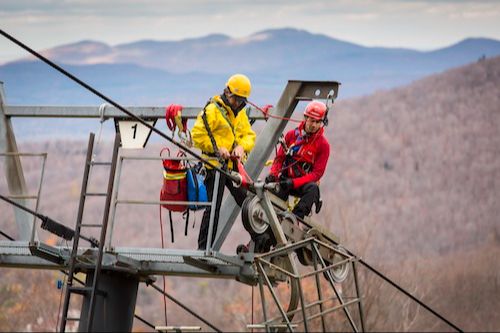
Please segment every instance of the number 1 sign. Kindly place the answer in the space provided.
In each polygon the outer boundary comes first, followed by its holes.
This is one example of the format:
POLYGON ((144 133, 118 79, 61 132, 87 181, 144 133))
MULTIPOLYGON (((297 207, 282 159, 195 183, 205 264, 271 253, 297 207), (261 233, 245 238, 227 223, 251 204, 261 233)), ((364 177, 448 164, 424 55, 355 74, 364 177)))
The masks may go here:
MULTIPOLYGON (((144 148, 148 140, 152 130, 144 125, 136 121, 130 120, 119 119, 115 119, 115 127, 117 131, 121 134, 121 138, 122 148, 129 149, 140 149, 144 148)), ((155 120, 145 120, 149 125, 154 126, 156 122, 156 118, 155 120)))

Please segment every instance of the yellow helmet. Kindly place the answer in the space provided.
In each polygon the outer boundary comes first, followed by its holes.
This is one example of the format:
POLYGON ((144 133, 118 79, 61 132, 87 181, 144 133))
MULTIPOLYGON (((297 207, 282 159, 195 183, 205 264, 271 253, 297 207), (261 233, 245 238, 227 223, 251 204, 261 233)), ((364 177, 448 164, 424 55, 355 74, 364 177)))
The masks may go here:
POLYGON ((230 77, 227 82, 226 85, 229 89, 232 94, 245 98, 245 99, 249 97, 251 92, 251 83, 248 77, 242 74, 235 74, 230 77))

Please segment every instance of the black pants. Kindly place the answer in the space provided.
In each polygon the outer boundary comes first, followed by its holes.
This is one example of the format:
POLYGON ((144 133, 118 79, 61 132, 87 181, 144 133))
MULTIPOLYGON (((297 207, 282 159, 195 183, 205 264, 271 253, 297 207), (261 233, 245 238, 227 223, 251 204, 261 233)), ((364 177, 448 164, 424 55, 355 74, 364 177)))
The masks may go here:
MULTIPOLYGON (((293 214, 302 219, 311 212, 312 206, 314 204, 318 204, 320 197, 319 186, 315 183, 308 183, 299 188, 287 191, 281 190, 275 194, 283 200, 287 200, 290 194, 300 198, 299 201, 292 211, 293 214)), ((253 238, 255 245, 255 253, 261 253, 268 252, 272 246, 276 245, 276 240, 272 232, 271 228, 267 228, 266 232, 253 238)))
POLYGON ((297 189, 293 189, 289 191, 285 191, 281 190, 277 194, 277 196, 284 200, 287 200, 289 195, 293 195, 300 198, 299 202, 297 204, 294 208, 292 212, 297 216, 302 219, 306 216, 310 214, 313 204, 319 202, 320 196, 319 186, 315 183, 306 183, 301 187, 297 189))
MULTIPOLYGON (((238 205, 241 206, 246 197, 247 192, 245 188, 241 187, 238 188, 234 187, 233 182, 222 174, 220 174, 220 180, 216 200, 216 207, 213 230, 212 233, 212 245, 216 235, 219 217, 219 213, 225 187, 227 187, 238 205)), ((205 250, 207 243, 211 210, 210 206, 205 209, 200 228, 200 232, 198 238, 198 250, 205 250)), ((217 171, 210 169, 206 173, 205 183, 209 202, 213 201, 213 193, 215 184, 215 176, 217 171)))

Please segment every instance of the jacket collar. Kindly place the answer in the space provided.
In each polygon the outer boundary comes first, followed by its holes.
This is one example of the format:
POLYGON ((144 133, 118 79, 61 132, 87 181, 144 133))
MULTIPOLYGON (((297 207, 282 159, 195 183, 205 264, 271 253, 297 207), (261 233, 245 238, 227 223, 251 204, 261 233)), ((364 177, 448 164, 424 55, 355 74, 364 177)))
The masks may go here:
POLYGON ((234 117, 235 117, 235 115, 233 111, 230 106, 226 104, 221 96, 222 95, 217 95, 213 96, 212 100, 220 106, 224 108, 228 113, 234 117))

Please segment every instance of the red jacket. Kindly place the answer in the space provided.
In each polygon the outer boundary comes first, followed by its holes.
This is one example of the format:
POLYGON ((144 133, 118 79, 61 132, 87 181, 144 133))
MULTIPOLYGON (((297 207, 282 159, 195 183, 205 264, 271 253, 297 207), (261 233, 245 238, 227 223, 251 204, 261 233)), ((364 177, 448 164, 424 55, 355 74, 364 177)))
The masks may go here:
POLYGON ((330 146, 327 140, 323 134, 324 128, 312 135, 306 135, 304 129, 304 121, 298 127, 286 133, 285 138, 286 145, 291 151, 295 147, 296 152, 287 158, 287 152, 280 146, 271 169, 271 174, 278 177, 282 174, 285 177, 293 179, 293 188, 298 188, 309 182, 318 182, 323 175, 326 168, 330 152, 330 146))

